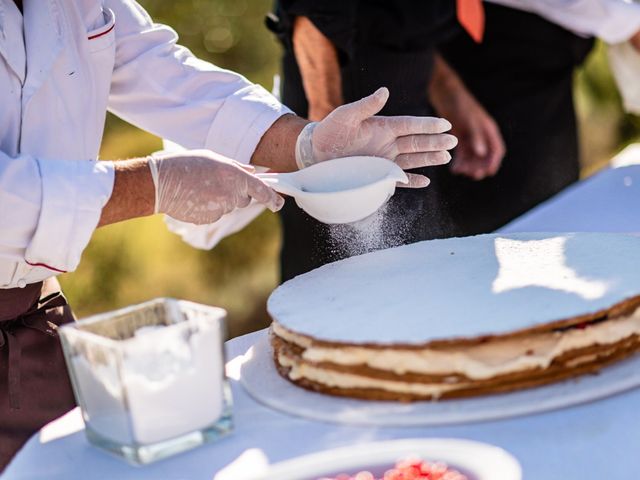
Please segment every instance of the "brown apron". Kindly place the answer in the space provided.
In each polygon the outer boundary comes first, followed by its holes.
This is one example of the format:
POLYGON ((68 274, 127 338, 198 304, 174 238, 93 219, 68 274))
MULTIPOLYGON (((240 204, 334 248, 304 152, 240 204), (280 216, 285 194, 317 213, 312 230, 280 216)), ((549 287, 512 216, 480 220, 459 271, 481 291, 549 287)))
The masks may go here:
POLYGON ((59 325, 73 321, 74 317, 56 279, 52 278, 43 283, 31 284, 24 288, 0 289, 0 473, 12 457, 30 437, 44 425, 65 413, 76 406, 56 330, 59 325))

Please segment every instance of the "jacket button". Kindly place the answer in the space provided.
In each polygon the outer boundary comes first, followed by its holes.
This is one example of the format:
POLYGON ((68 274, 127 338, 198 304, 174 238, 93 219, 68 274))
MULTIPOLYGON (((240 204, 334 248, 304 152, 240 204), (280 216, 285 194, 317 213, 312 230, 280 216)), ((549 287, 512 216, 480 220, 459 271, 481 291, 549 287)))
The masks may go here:
POLYGON ((17 286, 20 288, 25 288, 27 284, 27 283, 24 279, 20 279, 19 281, 18 279, 17 286))

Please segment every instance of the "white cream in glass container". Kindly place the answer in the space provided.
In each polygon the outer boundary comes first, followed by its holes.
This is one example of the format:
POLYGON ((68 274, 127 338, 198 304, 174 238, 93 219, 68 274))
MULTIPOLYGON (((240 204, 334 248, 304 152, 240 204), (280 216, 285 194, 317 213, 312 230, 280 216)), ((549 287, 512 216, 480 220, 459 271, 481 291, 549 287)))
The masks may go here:
POLYGON ((225 310, 180 300, 161 298, 112 312, 97 315, 61 328, 60 335, 76 398, 81 408, 89 441, 134 463, 145 464, 214 440, 232 430, 230 391, 224 373, 225 310))

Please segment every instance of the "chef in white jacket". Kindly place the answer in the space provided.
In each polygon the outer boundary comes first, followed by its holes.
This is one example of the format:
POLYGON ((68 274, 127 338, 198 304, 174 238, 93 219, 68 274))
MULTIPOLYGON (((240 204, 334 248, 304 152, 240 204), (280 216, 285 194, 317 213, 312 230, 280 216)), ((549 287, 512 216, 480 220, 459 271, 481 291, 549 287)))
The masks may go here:
MULTIPOLYGON (((189 51, 177 45, 177 35, 170 27, 154 24, 146 12, 133 0, 0 0, 0 470, 33 432, 74 405, 55 330, 58 325, 74 319, 54 276, 75 269, 95 227, 159 212, 192 224, 212 223, 230 211, 247 206, 252 201, 277 211, 284 200, 253 175, 250 163, 278 171, 289 171, 331 158, 359 154, 381 155, 396 161, 405 168, 446 163, 456 138, 443 133, 451 127, 446 120, 435 118, 375 117, 390 93, 385 88, 360 101, 341 107, 323 122, 314 125, 294 115, 261 87, 240 76, 194 58, 189 51), (108 109, 131 123, 194 150, 116 162, 96 161, 108 109)), ((429 183, 425 177, 411 176, 411 186, 420 187, 429 183)))

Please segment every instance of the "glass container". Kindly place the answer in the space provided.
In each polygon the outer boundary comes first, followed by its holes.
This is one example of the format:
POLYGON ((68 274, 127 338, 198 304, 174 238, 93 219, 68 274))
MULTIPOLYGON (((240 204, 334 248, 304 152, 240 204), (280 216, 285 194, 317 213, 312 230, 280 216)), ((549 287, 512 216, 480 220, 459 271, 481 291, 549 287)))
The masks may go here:
POLYGON ((232 430, 231 395, 224 371, 225 310, 180 300, 160 298, 145 303, 98 315, 62 327, 59 331, 77 402, 81 408, 89 441, 135 464, 146 464, 217 439, 232 430))

